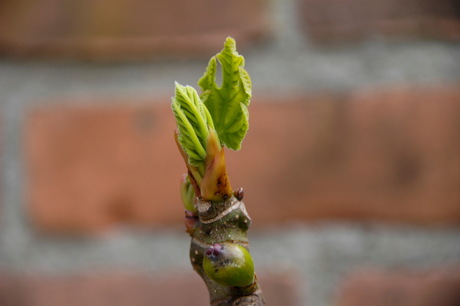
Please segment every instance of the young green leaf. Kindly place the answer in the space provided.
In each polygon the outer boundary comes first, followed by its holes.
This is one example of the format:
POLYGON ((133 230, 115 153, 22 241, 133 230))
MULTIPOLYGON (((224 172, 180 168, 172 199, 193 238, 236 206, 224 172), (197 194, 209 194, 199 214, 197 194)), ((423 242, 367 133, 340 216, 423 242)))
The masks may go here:
POLYGON ((178 127, 178 139, 180 144, 188 156, 189 162, 190 165, 199 167, 203 165, 206 155, 206 144, 209 133, 209 128, 215 128, 210 114, 198 95, 195 89, 189 86, 183 86, 177 83, 176 84, 175 97, 172 98, 172 109, 174 113, 178 127))
POLYGON ((244 69, 244 57, 238 54, 235 41, 231 37, 227 38, 222 51, 211 59, 203 76, 198 83, 203 91, 201 98, 203 102, 206 106, 215 124, 215 129, 222 143, 229 148, 235 150, 239 150, 242 142, 247 132, 249 125, 248 121, 249 119, 248 108, 252 94, 252 86, 250 78, 248 74, 244 69), (222 65, 222 82, 221 86, 216 85, 216 80, 217 60, 222 65))

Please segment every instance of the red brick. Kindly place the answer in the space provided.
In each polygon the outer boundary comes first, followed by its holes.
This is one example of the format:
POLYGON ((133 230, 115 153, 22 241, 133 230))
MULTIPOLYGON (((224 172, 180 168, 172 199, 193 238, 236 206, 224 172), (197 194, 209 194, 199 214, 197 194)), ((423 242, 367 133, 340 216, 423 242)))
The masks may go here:
POLYGON ((447 268, 443 268, 426 271, 405 271, 399 270, 393 271, 371 270, 364 270, 360 272, 356 272, 347 279, 342 289, 339 300, 338 306, 369 306, 367 305, 379 306, 458 306, 460 302, 460 267, 447 268))
MULTIPOLYGON (((204 284, 197 274, 176 272, 172 275, 160 274, 159 275, 139 274, 128 272, 105 272, 55 276, 45 275, 35 275, 0 274, 0 306, 78 306, 82 305, 89 306, 120 306, 133 305, 137 306, 168 305, 180 306, 209 305, 208 293, 204 284)), ((260 279, 267 302, 271 305, 281 305, 292 306, 299 305, 297 285, 291 280, 291 274, 276 273, 274 274, 262 274, 260 279)))
POLYGON ((12 55, 74 57, 102 60, 113 60, 149 58, 162 56, 171 57, 209 57, 209 50, 218 50, 227 36, 234 36, 242 47, 268 34, 267 2, 262 0, 236 0, 232 1, 212 0, 198 0, 194 1, 178 0, 160 1, 138 0, 83 0, 79 1, 69 0, 62 1, 52 0, 44 0, 39 2, 28 0, 7 0, 0 3, 0 52, 12 55))
POLYGON ((358 38, 367 38, 377 35, 383 35, 389 37, 420 37, 449 39, 458 41, 460 37, 460 14, 458 10, 458 4, 456 0, 412 0, 403 2, 395 0, 375 0, 371 1, 357 0, 298 0, 303 28, 310 37, 319 41, 345 41, 358 38))
MULTIPOLYGON (((4 119, 3 114, 0 110, 0 172, 1 174, 3 170, 4 172, 4 167, 3 163, 4 157, 5 151, 4 153, 5 143, 5 138, 3 121, 4 119)), ((3 208, 4 203, 3 202, 4 197, 3 196, 3 186, 5 186, 3 179, 4 176, 1 176, 0 179, 0 216, 2 216, 3 208)))
POLYGON ((312 96, 289 99, 283 96, 283 103, 272 103, 258 104, 256 100, 251 107, 251 127, 241 152, 229 157, 230 178, 234 188, 241 186, 245 188, 245 201, 256 224, 295 220, 322 220, 327 219, 372 220, 426 224, 460 223, 460 144, 459 140, 460 90, 453 88, 378 90, 353 94, 349 96, 312 96))
MULTIPOLYGON (((421 224, 460 224, 460 125, 460 89, 446 87, 429 89, 378 90, 347 95, 317 95, 290 97, 271 97, 255 99, 250 108, 250 129, 241 151, 227 153, 229 175, 233 188, 244 187, 246 205, 256 226, 291 221, 339 220, 405 222, 421 224)), ((178 184, 185 167, 173 141, 172 132, 175 127, 167 98, 154 106, 54 107, 31 111, 26 121, 26 168, 28 205, 32 221, 39 229, 50 232, 91 232, 122 224, 147 226, 170 225, 181 227, 183 213, 179 198, 178 184)))
POLYGON ((164 99, 165 103, 161 106, 134 106, 55 108, 37 110, 30 113, 28 118, 26 139, 28 174, 28 193, 32 219, 39 228, 46 231, 89 231, 101 229, 118 223, 155 224, 160 225, 173 222, 182 223, 183 212, 178 194, 179 179, 184 170, 184 166, 173 139, 174 122, 169 105, 169 99, 164 99))

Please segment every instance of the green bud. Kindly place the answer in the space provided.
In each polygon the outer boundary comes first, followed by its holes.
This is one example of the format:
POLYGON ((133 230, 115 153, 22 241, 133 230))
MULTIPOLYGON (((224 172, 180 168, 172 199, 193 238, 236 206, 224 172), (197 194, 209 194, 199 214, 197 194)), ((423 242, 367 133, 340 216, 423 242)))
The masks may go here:
POLYGON ((216 243, 206 250, 203 259, 203 269, 208 276, 216 282, 224 286, 241 287, 245 287, 251 285, 254 281, 254 266, 252 258, 246 248, 234 243, 224 242, 226 243, 216 243))
POLYGON ((181 181, 180 188, 180 192, 183 205, 186 210, 189 211, 196 213, 198 211, 197 210, 194 205, 194 201, 196 197, 195 191, 189 179, 188 175, 184 175, 181 181))

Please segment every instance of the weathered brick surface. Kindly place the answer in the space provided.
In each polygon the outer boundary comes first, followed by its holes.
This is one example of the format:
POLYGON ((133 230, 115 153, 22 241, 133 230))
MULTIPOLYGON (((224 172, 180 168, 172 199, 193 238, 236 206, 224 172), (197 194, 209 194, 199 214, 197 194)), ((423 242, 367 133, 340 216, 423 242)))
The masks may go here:
MULTIPOLYGON (((229 171, 232 187, 245 187, 245 202, 257 226, 294 220, 322 220, 326 219, 367 220, 429 224, 460 223, 460 125, 460 89, 447 88, 382 90, 345 95, 302 96, 287 98, 266 97, 263 104, 256 99, 251 106, 250 131, 240 152, 228 152, 229 171)), ((32 111, 26 121, 26 166, 28 205, 33 223, 44 231, 93 231, 124 223, 150 226, 181 223, 183 214, 178 193, 178 181, 185 168, 173 141, 172 132, 174 125, 168 98, 155 106, 125 106, 46 108, 32 111)))
POLYGON ((163 107, 102 107, 52 108, 32 112, 28 119, 26 141, 27 154, 29 206, 33 220, 42 230, 55 231, 79 231, 96 230, 118 223, 155 224, 159 225, 172 222, 180 223, 183 215, 178 194, 179 180, 184 166, 178 153, 172 136, 175 126, 169 105, 169 99, 165 99, 166 103, 163 107))
MULTIPOLYGON (((130 273, 110 272, 59 276, 39 275, 28 275, 0 274, 0 306, 78 306, 82 305, 89 306, 125 306, 129 305, 142 306, 167 305, 182 306, 200 306, 210 304, 207 291, 199 276, 191 273, 181 273, 177 272, 172 275, 154 275, 130 273)), ((264 288, 266 298, 270 305, 278 305, 295 306, 299 305, 297 286, 291 280, 288 274, 279 273, 275 274, 262 274, 260 281, 264 288)))
POLYGON ((456 0, 414 0, 401 2, 396 0, 374 0, 370 1, 358 0, 330 0, 326 1, 320 0, 298 0, 304 30, 313 38, 320 41, 348 41, 352 39, 382 35, 390 37, 414 37, 421 36, 429 38, 436 38, 460 40, 460 14, 458 10, 458 4, 456 0))
POLYGON ((293 100, 283 99, 283 103, 253 104, 251 112, 251 127, 242 151, 230 159, 230 177, 235 188, 242 184, 246 190, 246 202, 257 224, 293 220, 345 219, 350 220, 371 220, 424 223, 460 223, 460 144, 459 140, 460 90, 453 88, 390 90, 371 91, 344 96, 326 97, 303 97, 293 100))
MULTIPOLYGON (((3 113, 0 109, 0 173, 5 170, 4 169, 3 161, 4 159, 4 147, 5 149, 4 140, 5 142, 4 128, 3 121, 4 123, 3 113)), ((4 203, 3 202, 4 197, 3 196, 3 188, 4 184, 3 177, 4 176, 0 177, 0 216, 2 216, 3 208, 4 203)))
POLYGON ((161 56, 174 57, 209 56, 208 51, 220 48, 226 36, 235 36, 241 47, 268 34, 267 3, 262 0, 236 0, 232 1, 212 0, 187 1, 183 0, 156 1, 140 0, 120 0, 112 1, 100 0, 66 1, 46 0, 38 2, 27 0, 8 0, 0 2, 0 52, 12 55, 27 55, 52 57, 61 56, 108 60, 113 59, 148 58, 161 56))
POLYGON ((410 271, 402 271, 364 270, 351 275, 344 285, 341 292, 338 305, 341 306, 365 306, 369 305, 378 306, 456 306, 460 304, 460 267, 446 268, 420 272, 410 271))

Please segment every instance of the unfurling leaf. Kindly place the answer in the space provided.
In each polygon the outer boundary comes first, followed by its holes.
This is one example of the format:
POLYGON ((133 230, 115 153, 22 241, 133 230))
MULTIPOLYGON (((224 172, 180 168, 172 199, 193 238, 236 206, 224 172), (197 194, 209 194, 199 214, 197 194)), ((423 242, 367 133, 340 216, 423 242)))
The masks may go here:
POLYGON ((188 156, 188 161, 190 165, 200 167, 204 165, 204 161, 206 157, 206 144, 209 133, 209 128, 215 128, 210 114, 198 95, 195 89, 189 86, 183 86, 177 83, 176 84, 175 97, 172 98, 172 107, 178 127, 178 141, 188 156))
POLYGON ((252 94, 252 87, 250 78, 248 74, 244 69, 244 58, 237 53, 235 41, 231 38, 227 38, 223 50, 211 59, 205 73, 198 83, 203 91, 201 98, 209 111, 215 125, 215 129, 222 143, 229 148, 235 150, 239 150, 249 127, 248 122, 249 118, 247 106, 248 108, 252 94), (216 79, 217 61, 222 65, 222 83, 220 87, 216 83, 216 79))

